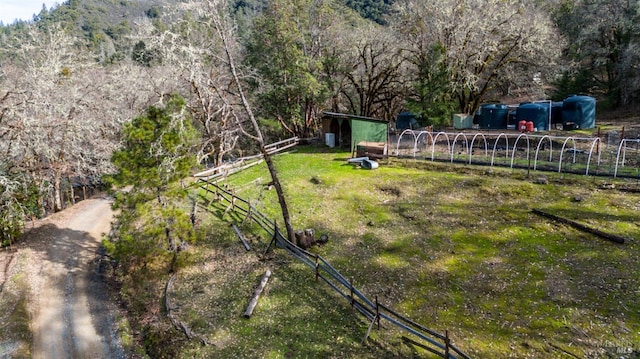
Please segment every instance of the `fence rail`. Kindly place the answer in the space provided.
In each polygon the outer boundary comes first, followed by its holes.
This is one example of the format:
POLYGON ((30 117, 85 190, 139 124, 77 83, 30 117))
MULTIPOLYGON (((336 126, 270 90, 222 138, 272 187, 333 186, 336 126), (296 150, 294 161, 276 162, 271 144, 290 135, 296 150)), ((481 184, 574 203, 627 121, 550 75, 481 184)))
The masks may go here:
POLYGON ((376 323, 379 330, 381 321, 385 321, 418 339, 407 338, 409 342, 443 358, 450 359, 464 358, 463 359, 471 358, 452 343, 447 332, 443 334, 425 327, 399 314, 390 308, 378 302, 377 297, 372 301, 353 285, 353 281, 346 278, 328 262, 320 256, 300 248, 286 238, 279 230, 275 221, 270 220, 247 201, 226 190, 207 178, 200 178, 200 185, 206 192, 215 196, 214 200, 228 203, 225 212, 232 211, 241 216, 258 224, 272 239, 267 251, 274 245, 278 248, 286 250, 289 254, 314 271, 316 280, 322 280, 342 297, 349 302, 351 306, 368 319, 371 323, 363 342, 368 336, 372 327, 376 323))
MULTIPOLYGON (((216 167, 194 174, 193 177, 201 179, 210 180, 227 177, 232 174, 261 163, 263 159, 263 154, 257 154, 255 155, 239 158, 231 162, 224 163, 216 167)), ((272 155, 293 147, 299 143, 299 139, 297 136, 270 144, 264 146, 266 152, 270 155, 272 155)))

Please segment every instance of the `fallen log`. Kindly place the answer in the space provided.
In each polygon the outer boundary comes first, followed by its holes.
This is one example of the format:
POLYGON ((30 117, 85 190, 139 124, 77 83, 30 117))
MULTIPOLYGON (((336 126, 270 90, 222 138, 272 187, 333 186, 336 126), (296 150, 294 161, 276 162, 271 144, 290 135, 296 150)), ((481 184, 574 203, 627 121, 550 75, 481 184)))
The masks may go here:
POLYGON ((240 239, 242 242, 246 250, 249 251, 250 249, 250 247, 244 236, 239 229, 235 224, 232 224, 232 227, 234 231, 240 239))
POLYGON ((250 318, 257 304, 259 298, 271 275, 271 271, 267 270, 263 276, 259 285, 256 289, 253 296, 248 305, 244 313, 244 318, 250 318))
POLYGON ((581 231, 589 233, 616 243, 625 244, 625 238, 623 237, 601 231, 587 226, 572 220, 554 215, 537 209, 532 209, 532 212, 537 215, 548 218, 561 223, 569 225, 581 231))

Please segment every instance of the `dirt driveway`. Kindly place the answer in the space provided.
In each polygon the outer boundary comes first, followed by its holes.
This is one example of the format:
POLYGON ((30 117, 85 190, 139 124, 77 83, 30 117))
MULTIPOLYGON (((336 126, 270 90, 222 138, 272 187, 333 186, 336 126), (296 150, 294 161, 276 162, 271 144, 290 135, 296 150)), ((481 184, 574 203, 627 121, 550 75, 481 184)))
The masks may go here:
POLYGON ((102 235, 110 230, 110 223, 113 216, 108 198, 96 198, 83 201, 68 209, 38 222, 35 228, 28 233, 27 238, 10 259, 5 258, 6 265, 4 277, 9 281, 22 275, 26 278, 27 296, 26 309, 31 319, 29 325, 32 343, 14 344, 4 340, 4 352, 0 341, 0 357, 22 356, 27 353, 34 358, 125 358, 124 353, 117 337, 113 318, 114 306, 110 303, 106 287, 99 272, 93 264, 102 235), (25 351, 25 345, 32 348, 25 351))

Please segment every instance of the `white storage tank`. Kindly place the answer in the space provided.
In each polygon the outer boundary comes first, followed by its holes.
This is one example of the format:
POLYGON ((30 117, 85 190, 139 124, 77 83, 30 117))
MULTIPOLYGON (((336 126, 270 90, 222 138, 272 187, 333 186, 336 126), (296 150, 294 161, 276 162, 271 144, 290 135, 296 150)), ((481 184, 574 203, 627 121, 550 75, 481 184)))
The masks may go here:
POLYGON ((332 148, 335 147, 335 133, 325 133, 325 143, 328 147, 332 148))

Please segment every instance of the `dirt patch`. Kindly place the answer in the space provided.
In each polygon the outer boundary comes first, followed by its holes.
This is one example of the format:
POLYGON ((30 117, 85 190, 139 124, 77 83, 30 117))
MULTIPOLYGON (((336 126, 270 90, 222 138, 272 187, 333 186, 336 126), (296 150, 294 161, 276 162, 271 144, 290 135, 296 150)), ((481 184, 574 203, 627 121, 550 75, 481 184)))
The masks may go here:
POLYGON ((401 189, 395 186, 389 185, 385 185, 387 186, 379 186, 379 190, 385 193, 392 195, 396 197, 400 197, 402 194, 402 193, 401 189))

